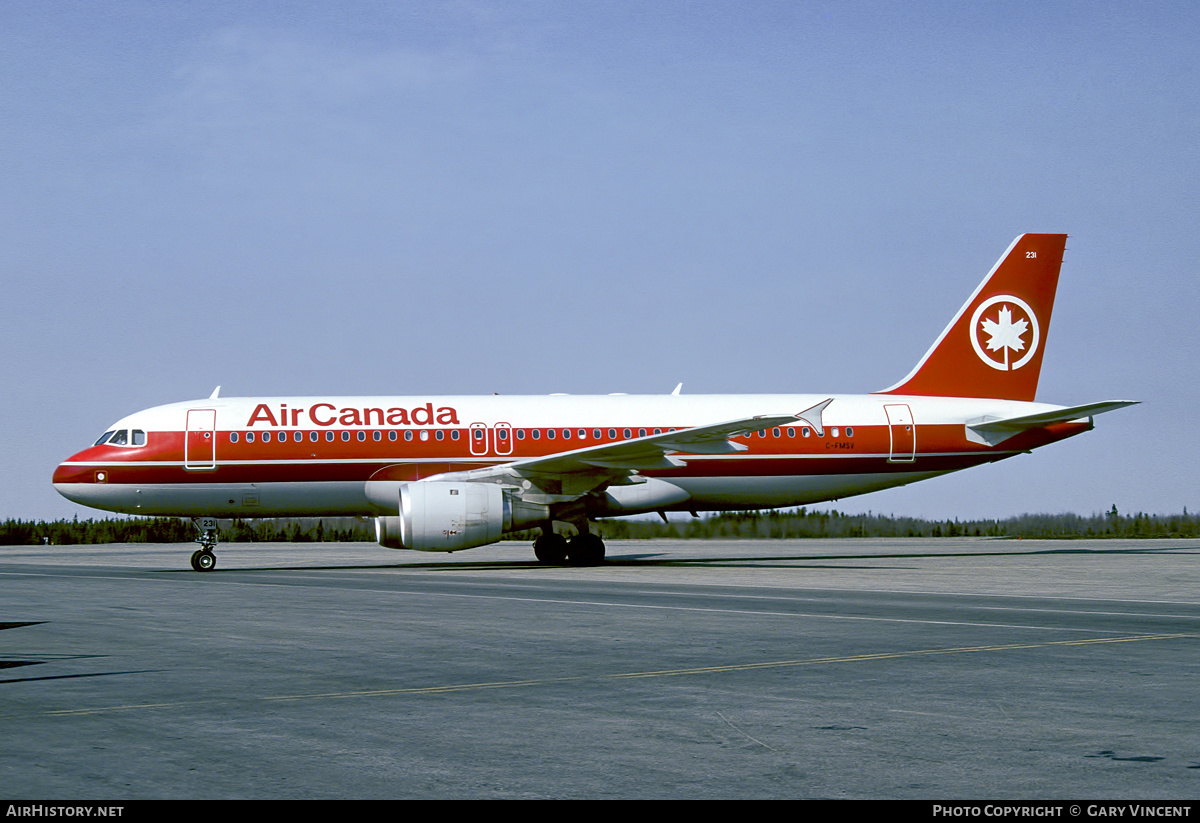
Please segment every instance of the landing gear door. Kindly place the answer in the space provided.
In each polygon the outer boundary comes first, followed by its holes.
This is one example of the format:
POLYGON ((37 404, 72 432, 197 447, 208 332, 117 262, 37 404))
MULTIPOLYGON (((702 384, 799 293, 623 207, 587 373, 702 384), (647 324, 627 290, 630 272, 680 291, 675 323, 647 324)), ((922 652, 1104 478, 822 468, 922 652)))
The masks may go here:
POLYGON ((915 458, 915 424, 910 407, 906 404, 886 404, 884 408, 888 418, 890 437, 890 449, 889 462, 913 462, 915 458))
POLYGON ((212 470, 216 468, 215 455, 215 444, 216 438, 215 423, 216 411, 212 409, 189 409, 187 413, 184 454, 184 469, 189 470, 212 470))

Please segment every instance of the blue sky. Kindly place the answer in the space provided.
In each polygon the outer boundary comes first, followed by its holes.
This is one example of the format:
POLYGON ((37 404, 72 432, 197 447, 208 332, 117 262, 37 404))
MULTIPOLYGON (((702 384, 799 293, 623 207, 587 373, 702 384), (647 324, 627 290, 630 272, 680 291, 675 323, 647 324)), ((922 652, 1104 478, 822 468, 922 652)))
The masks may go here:
POLYGON ((682 380, 685 393, 869 392, 903 378, 1011 240, 1027 230, 1071 234, 1037 399, 1062 404, 1137 398, 1143 405, 1098 418, 1095 432, 1006 463, 837 504, 838 508, 922 516, 999 517, 1026 512, 1198 510, 1197 323, 1200 11, 1193 3, 499 2, 76 3, 51 1, 0 6, 0 265, 5 285, 0 517, 45 518, 95 514, 59 498, 48 482, 54 466, 130 411, 207 395, 220 383, 224 395, 668 392, 682 380))

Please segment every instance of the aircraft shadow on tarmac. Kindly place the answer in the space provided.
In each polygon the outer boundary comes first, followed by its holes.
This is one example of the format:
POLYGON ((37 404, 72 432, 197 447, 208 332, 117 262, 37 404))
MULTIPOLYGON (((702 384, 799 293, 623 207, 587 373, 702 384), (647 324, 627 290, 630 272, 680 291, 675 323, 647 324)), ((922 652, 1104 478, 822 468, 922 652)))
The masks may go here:
MULTIPOLYGON (((0 660, 0 669, 5 669, 39 665, 49 662, 56 661, 103 657, 103 655, 44 655, 32 654, 25 657, 35 657, 43 659, 0 660)), ((100 672, 0 679, 0 685, 10 683, 109 676, 125 674, 144 673, 154 670, 134 670, 126 671, 100 672)), ((0 621, 0 631, 44 624, 46 621, 9 622, 0 621)))
MULTIPOLYGON (((1200 544, 1192 545, 1098 548, 1073 547, 1011 551, 905 552, 881 553, 828 553, 816 555, 791 555, 774 553, 751 556, 707 557, 680 557, 672 553, 656 552, 610 555, 598 566, 545 565, 535 560, 511 560, 368 564, 333 564, 243 567, 213 571, 217 572, 282 571, 343 571, 354 570, 475 571, 527 569, 531 571, 575 568, 581 570, 609 567, 704 568, 722 567, 737 568, 837 568, 827 561, 874 561, 977 557, 1013 557, 1074 554, 1085 555, 1200 553, 1200 544)), ((190 568, 160 570, 167 572, 194 573, 190 568)), ((844 567, 864 570, 868 567, 857 565, 844 567)), ((879 565, 880 570, 897 567, 879 565)))

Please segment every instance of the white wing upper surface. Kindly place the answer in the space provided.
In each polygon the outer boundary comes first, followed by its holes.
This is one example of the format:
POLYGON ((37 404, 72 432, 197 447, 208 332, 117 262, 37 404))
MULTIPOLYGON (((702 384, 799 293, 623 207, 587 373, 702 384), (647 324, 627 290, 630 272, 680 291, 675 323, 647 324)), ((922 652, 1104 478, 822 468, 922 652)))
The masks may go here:
POLYGON ((820 430, 821 413, 831 400, 826 401, 798 414, 776 414, 755 416, 572 450, 544 456, 521 459, 490 467, 440 475, 430 479, 446 480, 451 479, 473 482, 504 482, 523 478, 544 489, 551 481, 557 494, 574 496, 622 479, 641 470, 670 468, 682 465, 679 454, 732 454, 746 450, 746 446, 732 442, 731 438, 774 427, 807 423, 820 430))

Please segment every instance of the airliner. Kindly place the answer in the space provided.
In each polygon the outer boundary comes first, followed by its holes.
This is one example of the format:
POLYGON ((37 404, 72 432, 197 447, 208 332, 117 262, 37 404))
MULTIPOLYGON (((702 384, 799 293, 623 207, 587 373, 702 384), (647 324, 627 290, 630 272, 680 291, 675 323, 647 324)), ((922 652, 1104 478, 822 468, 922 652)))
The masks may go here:
POLYGON ((389 548, 450 552, 491 544, 518 530, 541 530, 532 547, 541 564, 595 565, 604 561, 605 543, 588 527, 592 520, 633 514, 743 510, 799 506, 881 490, 1004 459, 1089 431, 1095 415, 1131 405, 1137 401, 1105 401, 1067 407, 1034 402, 1066 240, 1065 234, 1024 234, 1014 241, 910 373, 894 386, 871 394, 685 395, 680 389, 660 395, 551 396, 220 397, 220 386, 206 399, 159 406, 119 419, 95 443, 57 466, 52 483, 65 498, 91 507, 129 514, 192 517, 199 531, 191 564, 198 572, 214 569, 218 519, 342 515, 374 518, 379 544, 389 548))

